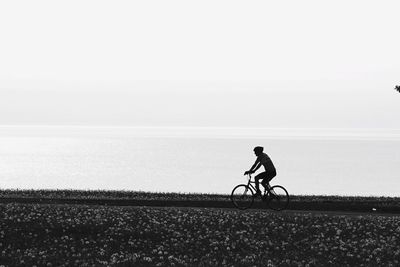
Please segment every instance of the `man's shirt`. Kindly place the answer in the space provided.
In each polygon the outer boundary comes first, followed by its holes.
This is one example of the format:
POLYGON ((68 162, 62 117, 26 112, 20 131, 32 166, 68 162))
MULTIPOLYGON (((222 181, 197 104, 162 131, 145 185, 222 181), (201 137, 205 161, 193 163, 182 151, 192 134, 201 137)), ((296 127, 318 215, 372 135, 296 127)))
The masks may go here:
POLYGON ((261 155, 257 157, 256 163, 261 163, 264 167, 266 172, 276 171, 271 159, 270 158, 266 153, 262 153, 261 155))

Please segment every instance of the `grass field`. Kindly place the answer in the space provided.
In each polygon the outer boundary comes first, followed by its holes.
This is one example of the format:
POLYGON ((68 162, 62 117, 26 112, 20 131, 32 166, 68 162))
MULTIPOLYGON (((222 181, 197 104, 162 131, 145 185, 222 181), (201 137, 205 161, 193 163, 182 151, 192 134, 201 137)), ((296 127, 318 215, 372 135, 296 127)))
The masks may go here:
POLYGON ((232 209, 208 208, 148 207, 127 207, 91 205, 39 204, 10 204, 0 204, 0 265, 7 266, 247 266, 400 266, 400 216, 387 216, 365 215, 353 216, 329 215, 317 212, 295 212, 287 213, 262 210, 240 211, 232 209))
POLYGON ((352 216, 329 214, 314 211, 304 212, 274 212, 264 209, 245 211, 230 209, 229 195, 199 194, 155 193, 123 191, 30 190, 0 190, 0 266, 193 266, 400 266, 400 216, 373 216, 372 206, 378 211, 396 212, 400 205, 399 198, 350 197, 328 196, 291 196, 291 209, 364 211, 352 216), (133 203, 137 205, 148 204, 165 207, 128 206, 133 203), (185 206, 200 206, 200 208, 190 207, 174 207, 170 204, 185 206))

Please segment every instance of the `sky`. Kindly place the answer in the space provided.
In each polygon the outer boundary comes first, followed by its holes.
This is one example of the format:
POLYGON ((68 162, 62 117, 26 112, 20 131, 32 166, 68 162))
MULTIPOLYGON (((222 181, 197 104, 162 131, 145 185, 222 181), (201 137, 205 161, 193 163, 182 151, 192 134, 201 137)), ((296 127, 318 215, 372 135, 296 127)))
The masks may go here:
POLYGON ((79 125, 213 127, 319 128, 399 129, 400 95, 392 88, 400 82, 400 37, 398 33, 398 1, 205 1, 1 1, 0 7, 0 125, 79 125))

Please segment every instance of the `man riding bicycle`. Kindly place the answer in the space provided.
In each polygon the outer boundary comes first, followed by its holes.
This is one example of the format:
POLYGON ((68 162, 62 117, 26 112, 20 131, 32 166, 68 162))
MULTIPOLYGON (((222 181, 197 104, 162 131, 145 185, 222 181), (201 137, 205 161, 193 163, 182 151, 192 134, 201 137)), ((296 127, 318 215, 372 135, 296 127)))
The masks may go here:
POLYGON ((276 170, 269 156, 265 153, 263 153, 263 147, 259 146, 258 146, 254 148, 254 152, 257 157, 256 161, 250 169, 250 170, 245 172, 244 175, 251 174, 258 170, 263 164, 265 171, 255 176, 255 180, 256 190, 257 190, 256 195, 261 195, 261 192, 259 188, 259 180, 262 180, 261 184, 262 184, 264 188, 265 188, 269 187, 269 183, 276 175, 276 170))

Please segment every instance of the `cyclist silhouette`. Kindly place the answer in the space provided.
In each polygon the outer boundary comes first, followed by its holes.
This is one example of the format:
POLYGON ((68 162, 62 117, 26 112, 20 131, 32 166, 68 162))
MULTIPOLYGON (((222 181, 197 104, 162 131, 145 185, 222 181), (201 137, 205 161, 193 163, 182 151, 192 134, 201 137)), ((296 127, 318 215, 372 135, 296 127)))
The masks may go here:
POLYGON ((255 176, 256 192, 257 195, 261 195, 261 192, 259 188, 259 180, 262 180, 261 184, 266 188, 269 187, 269 183, 276 175, 276 170, 269 156, 265 153, 263 153, 263 147, 259 146, 258 146, 254 148, 254 152, 257 157, 256 161, 250 169, 249 171, 245 171, 244 175, 251 174, 258 170, 261 166, 261 165, 264 166, 265 172, 263 172, 255 176))

